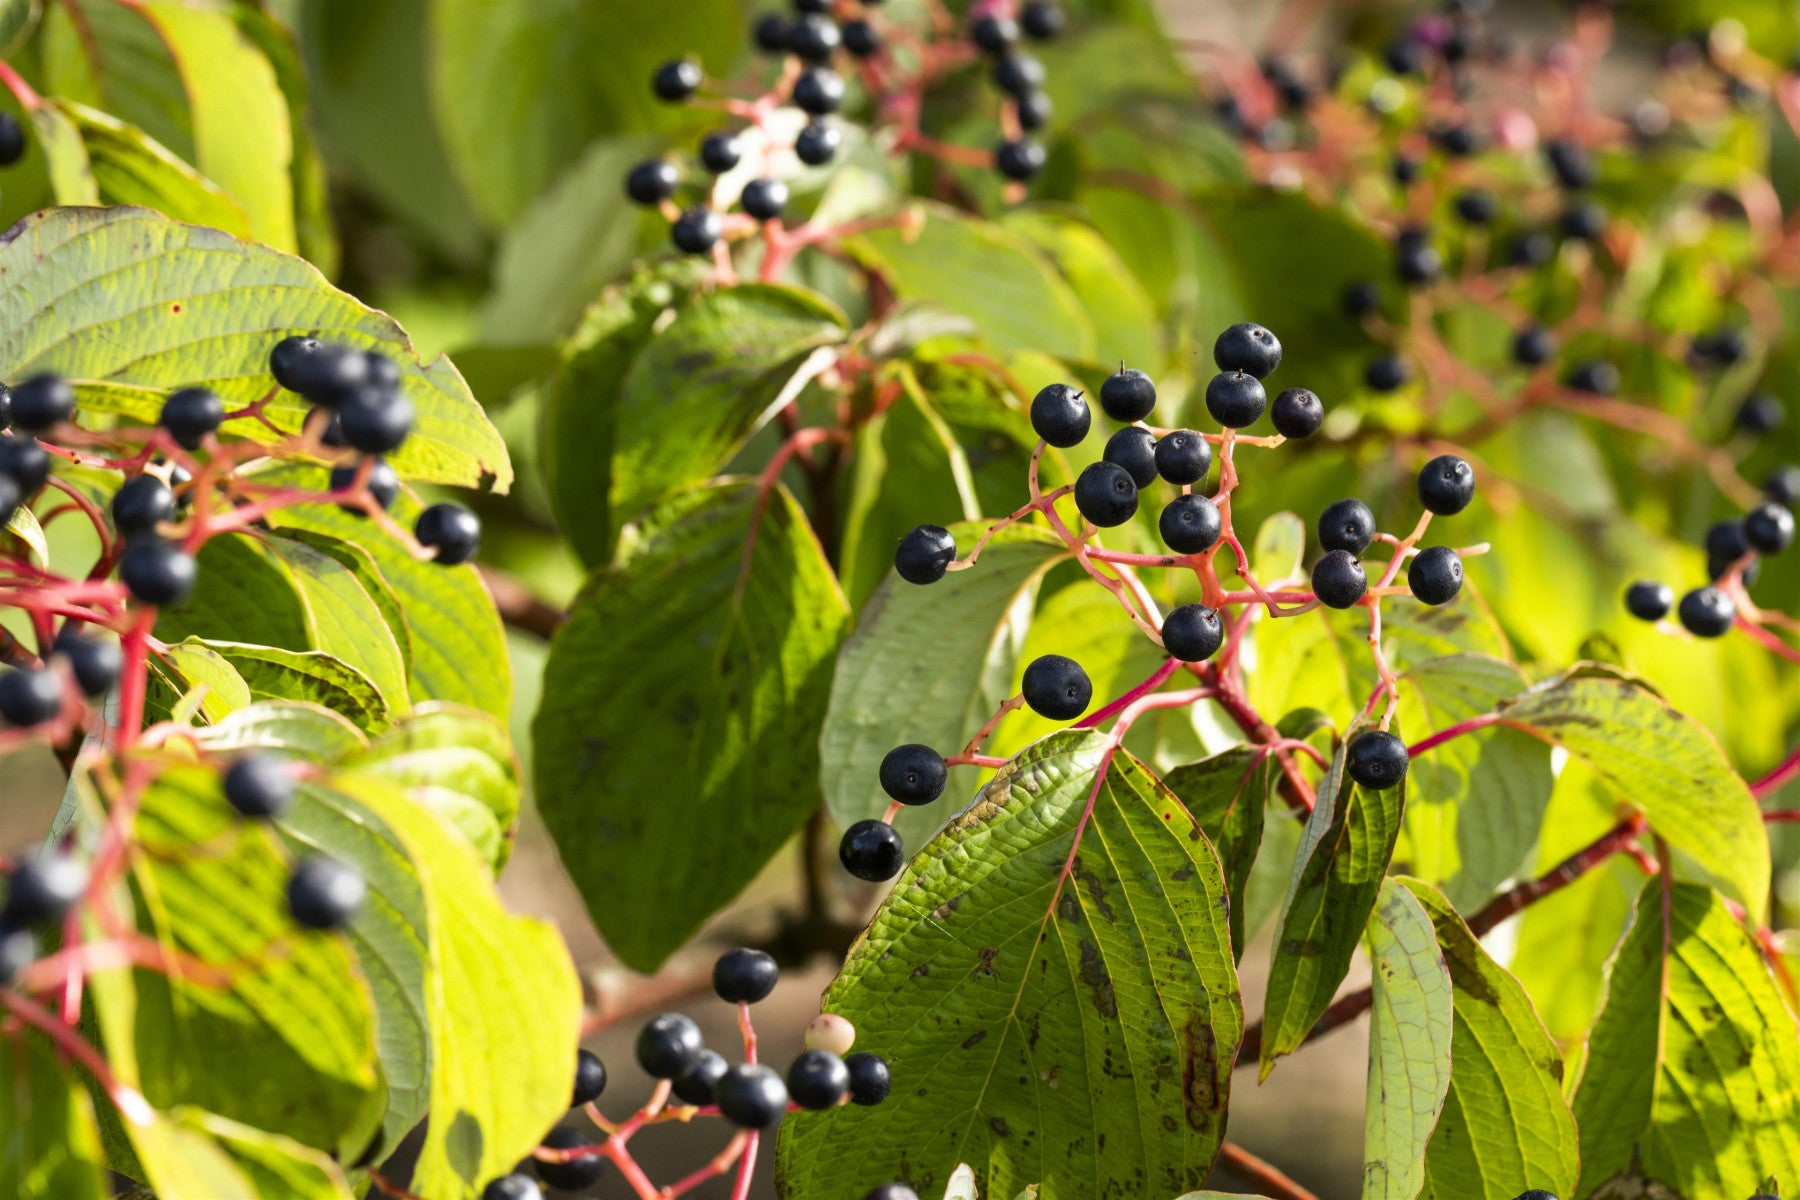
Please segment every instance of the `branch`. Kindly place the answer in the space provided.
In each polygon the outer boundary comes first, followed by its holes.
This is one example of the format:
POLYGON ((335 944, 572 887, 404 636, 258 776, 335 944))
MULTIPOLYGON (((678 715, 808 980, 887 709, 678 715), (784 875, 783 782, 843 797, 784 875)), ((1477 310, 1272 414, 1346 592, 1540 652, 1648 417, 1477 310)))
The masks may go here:
POLYGON ((1221 1164, 1228 1170, 1261 1189, 1272 1200, 1319 1200, 1315 1195, 1274 1166, 1239 1146, 1229 1142, 1221 1144, 1220 1155, 1221 1164))
POLYGON ((547 640, 567 618, 567 613, 535 595, 515 577, 487 565, 479 565, 478 570, 504 622, 508 626, 547 640))
POLYGON ((1613 854, 1627 848, 1644 828, 1646 820, 1640 815, 1634 814, 1621 821, 1606 833, 1559 864, 1543 876, 1521 884, 1495 898, 1468 920, 1469 927, 1476 937, 1481 937, 1524 908, 1571 884, 1613 854))

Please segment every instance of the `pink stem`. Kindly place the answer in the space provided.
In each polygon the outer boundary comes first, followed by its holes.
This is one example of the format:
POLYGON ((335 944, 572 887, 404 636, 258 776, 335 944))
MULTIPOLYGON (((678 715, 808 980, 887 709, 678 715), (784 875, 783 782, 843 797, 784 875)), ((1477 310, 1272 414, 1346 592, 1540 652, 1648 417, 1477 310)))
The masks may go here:
POLYGON ((1136 701, 1162 685, 1179 669, 1180 663, 1172 658, 1166 661, 1144 681, 1117 699, 1076 722, 1074 728, 1093 728, 1128 708, 1136 701))
POLYGON ((1503 719, 1499 713, 1486 713, 1470 718, 1441 730, 1425 738, 1408 748, 1409 757, 1416 756, 1432 749, 1456 737, 1501 723, 1503 719))

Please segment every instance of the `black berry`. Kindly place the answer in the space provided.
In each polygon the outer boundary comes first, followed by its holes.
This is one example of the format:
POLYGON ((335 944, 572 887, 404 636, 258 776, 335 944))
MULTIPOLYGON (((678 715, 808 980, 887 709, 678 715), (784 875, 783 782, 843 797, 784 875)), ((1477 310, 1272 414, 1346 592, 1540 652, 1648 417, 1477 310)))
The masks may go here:
POLYGON ((1395 787, 1405 778, 1409 763, 1408 751, 1403 741, 1392 733, 1380 730, 1366 730, 1351 739, 1346 751, 1346 770, 1354 782, 1367 789, 1381 791, 1395 787))
POLYGON ((585 1049, 577 1049, 575 1076, 570 1107, 577 1107, 596 1101, 603 1093, 607 1083, 607 1072, 603 1062, 598 1056, 585 1049))
POLYGON ((1463 563, 1455 550, 1446 546, 1433 546, 1423 550, 1412 560, 1408 570, 1408 585, 1414 597, 1424 604, 1434 606, 1447 603, 1457 596, 1463 584, 1463 563))
POLYGON ((1434 136, 1434 141, 1449 156, 1459 158, 1467 157, 1477 152, 1481 144, 1480 136, 1470 127, 1462 124, 1453 124, 1437 131, 1434 136))
POLYGON ((435 550, 434 561, 442 565, 459 565, 472 559, 480 549, 481 523, 472 511, 454 502, 440 502, 423 509, 415 523, 414 536, 422 546, 435 550))
MULTIPOLYGON (((330 365, 325 360, 339 357, 337 352, 311 337, 296 335, 282 340, 275 345, 269 356, 270 372, 279 385, 285 389, 315 399, 313 393, 326 385, 330 365)), ((350 386, 360 384, 365 367, 358 363, 356 379, 348 381, 350 386)))
MULTIPOLYGON (((534 1160, 537 1173, 542 1182, 559 1191, 576 1192, 586 1191, 599 1181, 604 1171, 605 1159, 596 1151, 562 1162, 554 1162, 540 1159, 534 1160)), ((548 1149, 566 1151, 595 1144, 595 1138, 574 1126, 558 1126, 543 1138, 542 1146, 548 1149)))
POLYGON ((702 1050, 700 1056, 692 1066, 673 1080, 673 1093, 687 1104, 700 1106, 715 1104, 717 1084, 730 1066, 723 1056, 711 1050, 702 1050))
POLYGON ((1507 245, 1506 258, 1508 264, 1517 267, 1540 267, 1546 264, 1554 257, 1556 250, 1555 240, 1546 233, 1539 231, 1531 231, 1516 234, 1507 245))
POLYGON ((1621 382, 1619 370, 1612 364, 1603 360, 1586 360, 1574 366, 1566 379, 1567 386, 1573 390, 1588 394, 1603 396, 1611 395, 1617 391, 1621 382))
POLYGON ((1534 367, 1546 362, 1554 355, 1556 347, 1554 338, 1546 328, 1540 325, 1532 325, 1517 331, 1512 342, 1512 356, 1519 365, 1534 367))
POLYGON ((1154 460, 1158 472, 1166 482, 1184 486, 1191 485, 1204 479, 1211 466, 1213 455, 1211 444, 1199 433, 1189 430, 1175 430, 1165 435, 1156 442, 1154 460))
POLYGON ((1781 426, 1785 420, 1785 409, 1778 397, 1766 392, 1759 391, 1749 394, 1736 413, 1735 424, 1739 430, 1755 435, 1765 434, 1781 426))
POLYGON ((1564 139, 1553 139, 1545 144, 1546 159, 1561 186, 1571 190, 1580 190, 1591 186, 1594 181, 1593 167, 1584 149, 1575 143, 1564 139))
POLYGON ((740 1128, 767 1129, 779 1124, 786 1112, 788 1094, 780 1076, 769 1067, 759 1064, 741 1064, 729 1068, 719 1079, 715 1089, 716 1099, 721 1115, 740 1128))
POLYGON ((1380 306, 1380 291, 1374 283, 1366 281, 1358 281, 1350 283, 1344 290, 1342 299, 1345 310, 1350 316, 1360 319, 1378 313, 1380 306))
POLYGON ((856 1052, 845 1057, 844 1062, 849 1072, 849 1091, 852 1102, 860 1106, 873 1106, 882 1103, 890 1093, 892 1084, 891 1073, 887 1062, 875 1054, 867 1052, 856 1052))
POLYGON ((1375 357, 1365 368, 1365 382, 1370 389, 1382 393, 1392 392, 1405 384, 1410 377, 1410 368, 1403 358, 1393 352, 1386 352, 1375 357))
POLYGON ((672 197, 679 182, 679 175, 675 165, 663 159, 651 159, 636 164, 627 175, 626 190, 628 198, 636 204, 650 206, 672 197))
POLYGON ((1468 507, 1475 493, 1475 477, 1472 466, 1456 455, 1442 455, 1431 460, 1421 469, 1417 481, 1417 490, 1422 505, 1432 513, 1445 516, 1458 514, 1468 507))
POLYGON ((818 13, 809 13, 799 16, 789 28, 789 50, 808 62, 817 64, 828 62, 841 44, 841 33, 838 26, 828 18, 818 13))
POLYGON ((205 435, 215 432, 224 419, 224 406, 219 397, 209 389, 194 387, 177 390, 167 398, 161 410, 158 422, 179 445, 189 450, 198 449, 205 435))
POLYGON ((176 501, 174 493, 160 478, 147 474, 143 474, 125 482, 114 495, 111 504, 113 524, 120 535, 129 538, 154 531, 159 523, 171 519, 175 513, 176 501))
POLYGON ((759 1003, 772 993, 779 979, 779 970, 774 958, 765 952, 747 947, 740 947, 726 951, 715 963, 712 974, 713 989, 720 999, 732 1004, 759 1003))
POLYGON ((280 816, 289 808, 297 785, 282 759, 268 753, 252 753, 240 758, 224 773, 223 786, 226 799, 240 815, 253 819, 272 819, 280 816))
POLYGON ((194 559, 173 543, 156 536, 140 536, 130 542, 120 561, 118 573, 132 597, 142 604, 160 606, 179 604, 190 595, 196 580, 197 571, 194 559))
POLYGON ((1042 129, 1049 124, 1054 112, 1054 103, 1046 91, 1036 90, 1015 97, 1016 114, 1020 127, 1027 132, 1034 132, 1042 129))
POLYGON ((1348 551, 1337 549, 1324 554, 1314 566, 1311 573, 1312 588, 1322 604, 1333 609, 1348 609, 1362 599, 1367 589, 1366 573, 1361 563, 1348 551))
POLYGON ((1221 372, 1241 372, 1259 379, 1265 378, 1278 367, 1282 359, 1281 342, 1267 329, 1254 323, 1242 322, 1229 327, 1218 336, 1213 347, 1214 361, 1221 372))
POLYGON ((881 48, 881 40, 878 32, 869 21, 861 19, 853 19, 843 23, 840 30, 843 45, 850 54, 858 58, 869 58, 877 54, 881 48))
POLYGON ((38 958, 39 944, 36 936, 31 930, 22 928, 13 929, 0 925, 0 985, 10 984, 17 975, 38 958))
POLYGON ((1742 329, 1724 327, 1695 337, 1690 348, 1691 358, 1700 365, 1719 367, 1728 367, 1740 361, 1750 350, 1749 340, 1742 329))
POLYGON ((1735 605, 1724 592, 1714 586, 1705 586, 1688 592, 1681 598, 1678 609, 1678 617, 1682 626, 1697 637, 1717 638, 1729 631, 1735 620, 1735 605))
POLYGON ((881 882, 895 878, 904 864, 904 851, 900 834, 890 825, 880 820, 866 819, 854 823, 846 832, 840 844, 840 862, 851 875, 870 882, 881 882))
POLYGON ((994 151, 995 168, 1008 179, 1023 183, 1033 178, 1045 167, 1046 154, 1041 144, 1027 138, 999 142, 994 151))
POLYGON ((10 166, 18 162, 24 155, 27 143, 23 129, 16 117, 9 113, 0 113, 0 166, 10 166))
POLYGON ((789 48, 791 40, 791 30, 788 20, 780 14, 770 13, 760 17, 755 24, 753 30, 753 38, 759 49, 767 53, 776 54, 786 53, 789 48))
POLYGON ((772 221, 780 218, 788 202, 790 193, 787 183, 774 179, 758 179, 747 182, 741 194, 740 201, 745 213, 759 221, 772 221))
POLYGON ((15 483, 20 498, 29 497, 43 487, 49 476, 50 464, 48 452, 36 438, 22 435, 0 435, 0 474, 15 483))
POLYGON ((1154 382, 1142 370, 1122 368, 1107 378, 1100 389, 1100 400, 1103 410, 1114 420, 1128 423, 1144 420, 1155 410, 1157 394, 1154 382))
MULTIPOLYGON (((1743 524, 1740 520, 1727 519, 1717 522, 1709 528, 1703 542, 1707 557, 1708 579, 1718 580, 1734 564, 1753 551, 1745 532, 1743 524)), ((1746 582, 1750 579, 1747 573, 1746 582)))
POLYGON ((1288 388, 1278 394, 1270 408, 1270 416, 1277 433, 1289 439, 1304 439, 1317 432, 1325 419, 1322 403, 1316 394, 1306 388, 1288 388))
POLYGON ((1624 598, 1627 610, 1636 618, 1646 621, 1658 621, 1665 617, 1674 606, 1673 590, 1664 582, 1649 580, 1637 580, 1627 587, 1624 598))
POLYGON ((1442 269, 1442 256, 1436 248, 1423 238, 1415 239, 1404 239, 1399 243, 1396 254, 1396 271, 1402 282, 1410 286, 1421 286, 1437 278, 1442 269))
POLYGON ((927 524, 916 527, 902 538, 896 550, 894 562, 896 571, 904 581, 919 585, 931 584, 943 578, 950 564, 954 561, 956 550, 953 536, 941 526, 927 524))
POLYGON ((726 132, 715 132, 704 136, 700 148, 700 160, 705 169, 714 174, 721 174, 735 168, 742 159, 742 143, 738 135, 726 132))
POLYGON ((1454 201, 1454 208, 1459 218, 1466 223, 1473 225, 1486 225, 1492 223, 1498 215, 1498 202, 1492 193, 1479 189, 1469 189, 1458 194, 1454 201))
POLYGON ((362 874, 351 866, 325 856, 314 856, 298 861, 290 878, 287 891, 289 911, 297 925, 311 930, 335 930, 346 924, 360 908, 366 896, 367 886, 362 874))
POLYGON ((984 13, 971 23, 969 32, 971 40, 982 50, 993 55, 1003 54, 1016 43, 1020 35, 1019 27, 1011 18, 992 13, 984 13))
POLYGON ((1751 548, 1763 554, 1774 554, 1783 551, 1792 542, 1795 530, 1794 518, 1789 508, 1769 501, 1753 509, 1744 517, 1742 524, 1745 539, 1751 548))
POLYGON ((1223 625, 1216 611, 1204 605, 1191 603, 1174 608, 1164 620, 1162 635, 1164 648, 1176 659, 1185 662, 1200 662, 1209 659, 1220 649, 1224 640, 1223 625))
POLYGON ((1030 410, 1030 422, 1038 436, 1051 446, 1069 448, 1079 444, 1086 437, 1091 424, 1091 412, 1080 391, 1068 384, 1054 383, 1043 387, 1033 399, 1030 410))
POLYGON ((1073 660, 1062 655, 1048 654, 1034 659, 1025 670, 1021 689, 1026 704, 1040 715, 1055 720, 1072 720, 1086 711, 1092 696, 1092 683, 1083 668, 1073 660))
POLYGON ((1420 173, 1421 165, 1417 157, 1403 152, 1395 155, 1390 165, 1390 174, 1395 183, 1404 188, 1409 186, 1416 181, 1420 173))
POLYGON ((671 226, 671 237, 674 245, 684 253, 695 255, 710 254, 722 235, 723 229, 719 215, 704 205, 695 205, 683 210, 671 226))
POLYGON ((57 675, 48 669, 20 667, 0 669, 0 721, 15 727, 35 726, 54 718, 61 706, 61 684, 57 675))
POLYGON ((653 76, 652 85, 655 95, 664 101, 675 102, 687 99, 697 91, 703 79, 702 71, 698 63, 691 60, 682 59, 667 62, 658 67, 653 76))
POLYGON ((1764 494, 1770 499, 1791 509, 1800 503, 1800 467, 1791 464, 1778 467, 1766 478, 1763 486, 1764 494))
POLYGON ((1383 60, 1388 70, 1397 75, 1407 76, 1420 74, 1423 66, 1423 55, 1418 45, 1407 38, 1399 38, 1388 43, 1383 54, 1383 60))
POLYGON ((1146 428, 1133 425, 1118 430, 1109 438, 1103 453, 1103 459, 1124 469, 1139 489, 1148 487, 1158 476, 1155 459, 1156 438, 1146 428))
POLYGON ((803 72, 795 82, 792 93, 793 103, 804 112, 817 117, 838 111, 843 104, 846 88, 843 77, 828 67, 815 65, 803 72))
POLYGON ((1241 428, 1252 424, 1261 417, 1266 405, 1266 393, 1260 381, 1254 375, 1238 371, 1228 371, 1216 375, 1209 381, 1205 393, 1206 406, 1211 416, 1224 427, 1241 428))
MULTIPOLYGON (((364 486, 370 495, 383 510, 390 508, 399 494, 400 482, 397 472, 386 460, 378 457, 373 459, 364 486)), ((352 461, 339 464, 330 471, 329 486, 334 493, 344 491, 353 485, 360 471, 360 463, 352 461)), ((345 504, 346 511, 361 513, 362 509, 345 504)))
POLYGON ((1078 510, 1094 526, 1102 528, 1116 527, 1131 519, 1138 509, 1138 488, 1130 473, 1119 465, 1103 460, 1089 465, 1080 473, 1074 486, 1074 497, 1078 510))
POLYGON ((350 447, 366 454, 377 455, 388 453, 399 448, 411 431, 415 418, 414 404, 402 392, 365 386, 340 402, 338 414, 345 442, 350 447))
POLYGON ((536 1180, 524 1174, 515 1173, 493 1179, 484 1188, 481 1194, 481 1200, 543 1200, 543 1194, 536 1180))
POLYGON ((995 63, 991 73, 992 82, 1002 91, 1014 97, 1028 95, 1041 89, 1045 81, 1045 73, 1041 63, 1034 56, 1014 50, 1001 56, 995 63))
POLYGON ((829 162, 835 155, 842 141, 842 135, 835 126, 823 120, 817 120, 805 126, 796 137, 795 152, 800 161, 811 166, 820 166, 829 162))
POLYGON ((14 426, 25 432, 35 434, 45 433, 71 417, 76 403, 73 387, 58 375, 40 374, 12 387, 12 417, 14 426))
POLYGON ((698 1058, 704 1046, 701 1030, 689 1017, 678 1013, 667 1013, 655 1017, 642 1028, 636 1041, 635 1054, 640 1067, 654 1079, 672 1079, 685 1072, 698 1058))
POLYGON ((83 635, 71 623, 60 632, 54 643, 54 651, 66 660, 80 690, 87 698, 96 698, 107 693, 117 680, 123 665, 122 651, 118 641, 83 635))
POLYGON ((17 482, 9 476, 0 473, 0 523, 8 522, 22 501, 22 494, 17 482))
POLYGON ((1204 552, 1216 544, 1222 532, 1222 516, 1212 500, 1202 495, 1188 494, 1179 496, 1165 506, 1159 517, 1159 533, 1164 543, 1178 554, 1189 555, 1204 552))
POLYGON ((1343 550, 1354 556, 1360 555, 1373 540, 1376 530, 1376 522, 1370 509, 1358 499, 1344 499, 1330 505, 1320 517, 1317 526, 1318 541, 1324 550, 1343 550))
POLYGON ((1608 219, 1605 209, 1592 201, 1576 201, 1565 208, 1558 218, 1558 228, 1565 239, 1590 242, 1597 240, 1604 234, 1608 219))
POLYGON ((0 910, 0 924, 14 928, 48 925, 59 921, 86 891, 89 881, 89 871, 81 861, 59 851, 52 850, 19 863, 8 876, 6 902, 0 910))
POLYGON ((850 1088, 850 1073, 842 1058, 824 1049, 810 1049, 805 1051, 791 1064, 786 1080, 787 1091, 792 1100, 803 1108, 814 1110, 828 1109, 842 1102, 850 1088))
POLYGON ((1064 14, 1058 5, 1047 0, 1029 0, 1020 12, 1020 25, 1027 36, 1039 41, 1055 39, 1061 32, 1064 26, 1064 14))
POLYGON ((898 746, 885 755, 879 769, 879 778, 882 789, 890 798, 908 805, 929 804, 943 794, 947 784, 947 767, 943 756, 929 746, 913 743, 898 746))

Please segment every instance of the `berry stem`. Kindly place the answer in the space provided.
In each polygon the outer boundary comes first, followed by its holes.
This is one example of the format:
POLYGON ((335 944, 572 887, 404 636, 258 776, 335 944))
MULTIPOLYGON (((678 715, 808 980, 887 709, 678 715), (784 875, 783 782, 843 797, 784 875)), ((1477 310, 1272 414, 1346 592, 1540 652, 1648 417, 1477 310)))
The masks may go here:
POLYGON ((1148 677, 1122 696, 1076 722, 1074 728, 1093 728, 1128 708, 1136 701, 1154 691, 1176 673, 1180 666, 1179 662, 1171 657, 1148 677))
POLYGON ((973 764, 980 758, 986 757, 977 753, 984 742, 990 737, 997 726, 1006 714, 1016 710, 1024 704, 1023 693, 1016 693, 1001 704, 987 721, 972 737, 960 753, 945 760, 947 765, 973 764))
POLYGON ((751 1135, 748 1131, 739 1131, 721 1152, 706 1165, 674 1184, 663 1189, 661 1195, 667 1200, 672 1200, 713 1178, 725 1175, 744 1153, 751 1135))
POLYGON ((1220 1161, 1225 1168, 1260 1189, 1272 1200, 1319 1200, 1315 1195, 1269 1163, 1233 1143, 1225 1142, 1220 1146, 1220 1161))
POLYGON ((40 1005, 16 991, 0 987, 0 1002, 19 1020, 43 1033, 59 1050, 82 1065, 107 1094, 126 1121, 139 1126, 148 1125, 154 1118, 154 1112, 145 1097, 134 1088, 120 1083, 113 1075, 103 1055, 75 1030, 40 1005))
POLYGON ((1631 814, 1587 846, 1571 855, 1542 876, 1518 885, 1492 900, 1468 920, 1469 928, 1479 938, 1528 906, 1568 886, 1614 854, 1628 849, 1647 825, 1642 814, 1631 814))
POLYGON ((757 1064, 757 1039, 752 1020, 749 1003, 739 1003, 738 1008, 738 1024, 744 1047, 745 1062, 749 1064, 757 1064))
POLYGON ((754 1174, 754 1169, 760 1142, 760 1133, 751 1130, 746 1138, 743 1152, 739 1160, 737 1178, 731 1194, 731 1200, 747 1200, 754 1174))
POLYGON ((1502 716, 1498 713, 1484 713, 1447 727, 1415 743, 1407 749, 1409 758, 1417 756, 1459 736, 1502 723, 1502 716))

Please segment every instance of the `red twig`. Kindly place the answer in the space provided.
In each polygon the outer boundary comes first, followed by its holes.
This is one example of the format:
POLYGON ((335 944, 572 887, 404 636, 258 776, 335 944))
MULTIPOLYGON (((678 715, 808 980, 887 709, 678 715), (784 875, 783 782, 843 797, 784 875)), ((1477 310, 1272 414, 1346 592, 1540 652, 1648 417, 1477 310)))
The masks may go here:
POLYGON ((1318 1197, 1272 1165, 1234 1143, 1226 1142, 1220 1147, 1220 1160, 1227 1169, 1261 1189, 1272 1200, 1318 1200, 1318 1197))

